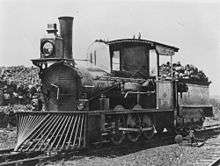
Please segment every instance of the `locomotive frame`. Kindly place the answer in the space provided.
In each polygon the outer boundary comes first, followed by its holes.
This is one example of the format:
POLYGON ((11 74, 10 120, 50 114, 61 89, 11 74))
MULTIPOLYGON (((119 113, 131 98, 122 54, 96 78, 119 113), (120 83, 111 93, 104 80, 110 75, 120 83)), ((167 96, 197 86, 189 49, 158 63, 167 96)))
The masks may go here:
POLYGON ((148 40, 138 39, 123 39, 110 41, 96 40, 95 46, 90 49, 88 60, 90 61, 90 67, 83 69, 79 68, 72 57, 72 17, 60 17, 60 29, 61 36, 57 36, 57 29, 47 31, 54 34, 54 39, 48 38, 42 39, 41 48, 45 48, 45 52, 41 50, 41 58, 32 60, 33 64, 39 67, 40 71, 39 75, 42 81, 42 92, 44 96, 46 111, 40 112, 18 112, 18 140, 15 151, 59 151, 84 148, 93 143, 102 141, 106 139, 110 140, 113 144, 117 145, 122 144, 126 137, 130 142, 136 142, 142 137, 147 140, 153 138, 154 134, 163 132, 165 128, 168 132, 172 133, 184 128, 195 128, 202 125, 206 116, 212 116, 212 107, 208 103, 208 96, 204 96, 203 104, 184 105, 184 102, 180 103, 182 94, 187 92, 179 90, 179 81, 173 77, 172 62, 172 57, 179 49, 175 47, 148 40), (160 55, 170 56, 171 70, 171 78, 168 80, 161 79, 159 73, 160 55), (149 73, 149 58, 150 50, 154 50, 156 58, 156 75, 152 77, 149 73), (55 50, 49 50, 52 48, 44 45, 48 39, 49 43, 54 43, 55 50), (114 65, 114 54, 119 60, 115 69, 114 65), (104 64, 103 57, 108 63, 104 64))

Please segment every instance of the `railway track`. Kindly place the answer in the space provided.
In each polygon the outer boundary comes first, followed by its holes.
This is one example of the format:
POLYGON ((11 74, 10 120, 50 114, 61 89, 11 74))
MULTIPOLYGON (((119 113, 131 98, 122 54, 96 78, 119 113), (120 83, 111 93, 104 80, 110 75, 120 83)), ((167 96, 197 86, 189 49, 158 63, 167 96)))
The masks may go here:
POLYGON ((219 137, 210 140, 205 143, 204 148, 207 149, 207 150, 203 157, 202 158, 197 160, 193 163, 191 164, 194 166, 219 166, 220 164, 220 135, 217 136, 219 137))
POLYGON ((202 158, 197 160, 193 163, 191 163, 191 165, 196 166, 219 166, 220 164, 220 139, 219 137, 217 141, 216 139, 212 142, 210 142, 205 144, 205 148, 209 149, 207 151, 207 152, 202 158))
POLYGON ((31 153, 18 152, 12 151, 15 149, 3 149, 5 150, 0 150, 0 166, 11 166, 16 165, 14 166, 23 165, 35 165, 35 164, 43 162, 47 160, 52 159, 56 157, 56 155, 49 155, 38 152, 29 152, 31 153))
POLYGON ((215 160, 210 164, 208 165, 210 166, 219 166, 220 164, 220 158, 219 158, 215 160))
POLYGON ((220 166, 220 134, 219 136, 220 130, 220 125, 216 124, 218 125, 213 125, 207 126, 201 129, 196 131, 197 138, 207 139, 208 137, 208 140, 203 144, 201 145, 205 145, 202 147, 205 148, 206 152, 202 157, 192 163, 188 163, 187 165, 194 166, 220 166), (209 138, 214 135, 216 136, 213 138, 209 138))
POLYGON ((170 136, 165 134, 165 135, 156 137, 155 140, 150 140, 143 146, 142 142, 137 143, 137 145, 133 146, 128 146, 133 143, 126 143, 122 145, 118 146, 113 146, 108 142, 106 142, 100 143, 104 146, 98 145, 96 143, 95 147, 90 147, 93 149, 82 151, 84 150, 73 152, 74 151, 69 151, 52 154, 48 154, 37 152, 23 153, 25 152, 14 152, 13 149, 9 149, 1 150, 0 153, 0 166, 5 166, 11 165, 9 166, 25 165, 29 166, 30 165, 35 165, 41 163, 46 163, 49 161, 55 161, 65 159, 67 159, 74 156, 74 157, 81 156, 93 155, 93 154, 97 155, 101 154, 102 155, 106 153, 112 153, 114 154, 118 152, 119 153, 124 153, 128 151, 128 149, 130 153, 151 147, 162 146, 160 145, 162 144, 158 145, 158 139, 163 140, 163 145, 172 143, 169 141, 175 136, 170 136))
MULTIPOLYGON (((112 153, 131 153, 148 148, 151 148, 159 146, 163 146, 174 143, 172 139, 175 137, 173 136, 167 135, 165 132, 163 136, 159 135, 158 135, 152 140, 147 141, 145 145, 143 145, 143 142, 134 146, 128 146, 131 148, 126 148, 127 144, 123 145, 117 147, 117 146, 112 147, 108 142, 106 146, 98 146, 98 148, 97 148, 79 153, 68 152, 52 154, 48 154, 37 152, 28 153, 20 152, 14 152, 13 149, 5 149, 0 151, 0 166, 13 165, 17 166, 18 165, 35 165, 41 163, 45 163, 48 161, 55 161, 60 160, 64 158, 68 159, 68 157, 76 156, 81 155, 79 156, 84 156, 96 154, 103 154, 103 152, 110 153, 108 149, 111 149, 112 153)), ((210 149, 208 154, 201 159, 192 164, 194 165, 199 166, 205 166, 203 165, 212 166, 216 166, 220 164, 220 135, 219 138, 209 142, 206 142, 205 147, 206 145, 208 149, 210 149)), ((220 129, 220 125, 215 125, 213 126, 209 126, 200 130, 196 131, 198 133, 203 132, 209 131, 207 132, 218 131, 219 134, 220 129)), ((106 142, 103 144, 106 145, 106 142)))
POLYGON ((6 150, 0 151, 0 166, 13 165, 24 165, 32 163, 37 162, 43 159, 46 156, 38 156, 41 154, 33 154, 35 153, 30 154, 26 154, 19 152, 13 152, 13 149, 12 151, 8 149, 9 150, 6 150), (8 153, 5 153, 6 152, 8 153))

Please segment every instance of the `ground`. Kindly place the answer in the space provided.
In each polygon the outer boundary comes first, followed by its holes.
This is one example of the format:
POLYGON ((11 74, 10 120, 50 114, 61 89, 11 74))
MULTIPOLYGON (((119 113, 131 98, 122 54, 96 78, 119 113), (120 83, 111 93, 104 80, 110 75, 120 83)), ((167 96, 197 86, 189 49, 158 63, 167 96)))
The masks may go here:
POLYGON ((186 146, 181 146, 177 144, 173 144, 173 145, 157 147, 158 148, 152 148, 135 152, 130 154, 119 156, 107 156, 103 157, 99 156, 81 156, 73 157, 67 161, 62 161, 50 163, 47 164, 47 166, 56 166, 60 165, 71 166, 71 165, 84 166, 90 165, 91 166, 116 166, 114 165, 121 166, 139 166, 143 165, 148 166, 177 166, 177 165, 181 166, 185 166, 189 164, 195 160, 201 157, 206 152, 205 148, 201 148, 186 146))

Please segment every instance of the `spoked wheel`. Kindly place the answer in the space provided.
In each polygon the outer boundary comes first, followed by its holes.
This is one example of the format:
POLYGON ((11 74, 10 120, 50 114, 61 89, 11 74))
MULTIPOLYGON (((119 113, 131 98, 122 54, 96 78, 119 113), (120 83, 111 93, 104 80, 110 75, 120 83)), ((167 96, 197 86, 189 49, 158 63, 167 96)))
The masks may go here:
POLYGON ((125 123, 124 121, 124 117, 117 117, 116 121, 115 122, 115 127, 112 133, 111 140, 111 141, 114 145, 118 145, 122 144, 126 136, 124 132, 124 131, 119 130, 120 127, 124 127, 125 123))
MULTIPOLYGON (((141 122, 139 117, 136 115, 128 115, 127 122, 127 126, 128 128, 139 129, 140 127, 140 122, 141 122)), ((132 131, 128 133, 127 132, 127 137, 129 141, 133 142, 137 142, 139 139, 141 135, 139 131, 132 131)))
POLYGON ((164 127, 160 126, 162 125, 156 124, 155 128, 158 134, 159 134, 163 133, 164 127))
POLYGON ((143 137, 148 140, 152 138, 154 135, 154 126, 152 121, 150 117, 146 115, 144 115, 143 118, 142 122, 143 132, 143 137))

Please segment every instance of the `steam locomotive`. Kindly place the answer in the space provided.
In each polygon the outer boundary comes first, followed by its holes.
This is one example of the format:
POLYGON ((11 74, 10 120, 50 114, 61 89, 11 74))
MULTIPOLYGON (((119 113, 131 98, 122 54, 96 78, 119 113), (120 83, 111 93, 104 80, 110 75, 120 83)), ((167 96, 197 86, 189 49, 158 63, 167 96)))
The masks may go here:
POLYGON ((48 24, 48 38, 42 38, 40 42, 40 58, 32 60, 33 64, 40 68, 39 76, 42 84, 42 92, 44 99, 45 107, 45 111, 35 112, 18 112, 18 137, 15 151, 58 151, 84 148, 91 144, 104 140, 110 140, 113 144, 118 145, 124 142, 125 138, 132 142, 136 142, 141 138, 148 140, 152 138, 157 133, 162 133, 165 129, 170 133, 182 129, 202 127, 205 117, 212 116, 212 106, 208 104, 209 94, 209 85, 192 84, 188 82, 181 81, 172 77, 170 79, 161 79, 159 72, 160 56, 166 56, 170 58, 171 70, 171 76, 173 76, 172 71, 172 59, 178 48, 160 43, 139 38, 112 40, 113 41, 96 40, 88 49, 87 65, 82 67, 78 65, 72 56, 72 17, 60 17, 60 35, 58 32, 56 24, 48 24), (155 71, 154 75, 151 74, 151 58, 155 60, 155 71))

